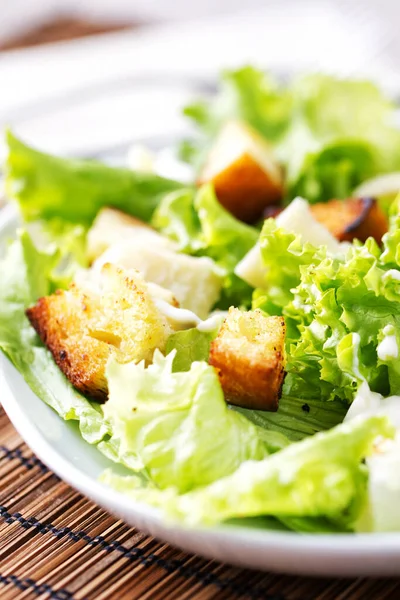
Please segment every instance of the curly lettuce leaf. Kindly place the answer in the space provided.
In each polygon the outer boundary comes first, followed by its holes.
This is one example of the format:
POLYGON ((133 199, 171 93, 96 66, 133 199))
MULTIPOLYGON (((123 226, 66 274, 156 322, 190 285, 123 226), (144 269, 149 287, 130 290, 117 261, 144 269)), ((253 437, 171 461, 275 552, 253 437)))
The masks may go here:
POLYGON ((351 402, 360 384, 365 380, 372 390, 386 395, 399 393, 398 378, 393 370, 393 365, 380 359, 378 349, 384 331, 390 326, 397 330, 400 326, 400 288, 399 283, 400 271, 388 268, 381 259, 381 251, 372 238, 364 245, 353 245, 344 257, 326 258, 308 268, 303 268, 300 283, 294 291, 293 301, 282 311, 289 316, 297 315, 300 337, 290 345, 289 369, 290 375, 286 383, 288 393, 320 395, 324 399, 338 398, 351 402))
POLYGON ((386 417, 374 416, 365 419, 360 418, 286 447, 282 450, 259 461, 245 461, 232 473, 203 487, 179 495, 172 487, 160 491, 154 486, 147 489, 131 479, 107 474, 103 480, 133 498, 146 501, 160 507, 167 516, 191 526, 202 524, 211 525, 234 518, 264 515, 280 518, 289 527, 302 531, 312 528, 313 531, 340 530, 350 530, 354 529, 367 504, 368 470, 363 462, 372 452, 375 439, 393 438, 394 432, 386 417))
POLYGON ((149 221, 155 209, 165 194, 183 187, 181 183, 152 174, 135 172, 129 169, 110 167, 95 161, 64 159, 40 152, 26 145, 11 133, 7 131, 6 138, 8 153, 6 165, 6 194, 18 202, 24 219, 29 220, 39 219, 48 220, 55 218, 70 222, 89 226, 100 209, 105 206, 112 206, 145 221, 149 221))
POLYGON ((59 414, 63 419, 79 421, 80 430, 84 439, 90 443, 97 443, 108 435, 109 431, 100 406, 91 403, 78 393, 59 370, 50 353, 41 343, 25 314, 25 310, 40 297, 52 293, 54 284, 54 273, 60 259, 60 253, 50 250, 37 250, 27 232, 19 232, 19 238, 12 243, 5 258, 0 261, 0 269, 2 276, 2 283, 0 287, 0 348, 19 371, 33 391, 59 414))
POLYGON ((109 399, 104 407, 104 412, 112 427, 113 437, 120 440, 120 452, 137 456, 152 481, 160 488, 172 486, 181 492, 187 491, 197 486, 205 485, 233 472, 242 462, 250 459, 259 460, 268 455, 268 448, 256 426, 241 415, 228 408, 215 370, 204 362, 193 362, 189 371, 172 373, 174 352, 165 357, 156 351, 153 364, 145 368, 143 364, 119 364, 115 360, 108 363, 107 374, 109 389, 109 399))
MULTIPOLYGON (((285 163, 287 167, 288 179, 287 184, 290 191, 289 199, 299 196, 307 198, 310 203, 325 201, 335 198, 345 198, 352 195, 352 190, 361 182, 366 180, 382 170, 376 163, 376 151, 373 145, 362 140, 340 139, 318 145, 319 149, 302 156, 300 164, 296 163, 295 152, 291 151, 292 147, 298 145, 302 141, 295 138, 290 145, 290 150, 284 150, 288 157, 285 163)), ((281 147, 281 156, 283 151, 281 147)))
POLYGON ((253 300, 253 308, 261 308, 269 314, 276 314, 281 315, 283 310, 293 299, 293 289, 300 283, 300 271, 301 267, 313 264, 315 262, 319 262, 326 253, 325 248, 317 248, 309 243, 303 243, 302 236, 287 231, 279 227, 274 219, 266 219, 259 240, 261 254, 266 273, 265 280, 265 288, 256 290, 253 300))

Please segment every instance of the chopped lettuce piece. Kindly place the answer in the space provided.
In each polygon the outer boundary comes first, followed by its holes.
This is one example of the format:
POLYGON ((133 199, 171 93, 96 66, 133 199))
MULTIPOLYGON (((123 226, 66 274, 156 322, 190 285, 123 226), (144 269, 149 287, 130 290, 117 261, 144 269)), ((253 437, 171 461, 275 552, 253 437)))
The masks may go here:
POLYGON ((283 395, 279 402, 279 408, 277 412, 259 411, 235 407, 235 410, 243 414, 251 421, 270 434, 273 432, 281 433, 291 441, 298 441, 306 437, 311 436, 318 432, 332 428, 342 422, 347 410, 347 405, 340 401, 334 401, 328 402, 319 399, 292 397, 283 395))
POLYGON ((371 454, 375 440, 393 437, 393 430, 385 416, 374 416, 366 419, 360 418, 286 447, 282 450, 259 461, 250 460, 243 463, 232 473, 208 485, 179 495, 174 489, 158 490, 153 486, 147 489, 136 481, 108 475, 105 480, 133 498, 146 501, 160 507, 169 518, 179 520, 190 526, 202 524, 211 525, 233 518, 266 515, 281 518, 287 526, 303 531, 312 526, 310 519, 314 519, 314 530, 318 530, 318 519, 322 519, 320 528, 326 531, 326 519, 338 530, 352 530, 367 504, 368 471, 362 461, 371 454))
POLYGON ((193 362, 189 372, 172 373, 174 351, 164 358, 157 350, 151 366, 145 368, 143 363, 118 364, 114 359, 108 364, 107 373, 109 388, 109 398, 104 407, 104 412, 111 425, 114 438, 120 440, 120 452, 136 455, 155 484, 162 488, 173 486, 181 492, 212 482, 234 471, 243 461, 251 459, 260 460, 268 454, 268 448, 256 426, 241 415, 228 408, 215 370, 204 362, 193 362))
POLYGON ((56 218, 89 226, 101 207, 112 206, 145 221, 149 221, 161 199, 166 193, 182 188, 181 183, 149 173, 135 172, 127 168, 113 168, 94 161, 63 159, 34 150, 15 137, 12 133, 8 131, 6 138, 8 153, 6 168, 6 194, 18 202, 25 220, 41 219, 46 220, 56 218))
POLYGON ((400 463, 400 396, 393 396, 385 398, 380 394, 371 391, 368 384, 364 382, 360 387, 354 400, 346 416, 346 422, 359 418, 361 414, 364 418, 378 415, 387 417, 396 428, 396 440, 380 440, 376 445, 375 452, 366 460, 369 471, 369 503, 356 528, 362 531, 400 531, 400 514, 399 510, 400 492, 400 485, 398 475, 400 463))
POLYGON ((383 238, 383 253, 371 237, 364 245, 355 243, 340 253, 330 254, 323 248, 316 248, 302 241, 300 237, 278 228, 274 219, 265 222, 259 241, 266 276, 264 288, 257 289, 253 296, 253 307, 262 309, 269 314, 283 314, 287 327, 288 374, 284 385, 284 395, 307 400, 340 400, 351 402, 360 384, 366 380, 373 391, 378 391, 386 395, 400 393, 400 373, 394 356, 383 356, 382 347, 389 345, 394 346, 392 331, 398 331, 400 326, 400 272, 398 262, 398 218, 393 217, 390 231, 383 238))

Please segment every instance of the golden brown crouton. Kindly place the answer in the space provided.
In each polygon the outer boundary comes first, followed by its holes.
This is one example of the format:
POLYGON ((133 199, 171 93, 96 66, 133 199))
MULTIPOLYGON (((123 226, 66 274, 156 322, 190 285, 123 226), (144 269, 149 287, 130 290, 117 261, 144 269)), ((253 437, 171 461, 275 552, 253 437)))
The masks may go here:
POLYGON ((211 345, 209 363, 217 369, 223 390, 228 402, 247 408, 273 411, 277 410, 282 387, 285 375, 285 323, 283 317, 267 317, 259 310, 243 312, 236 308, 230 308, 228 315, 221 328, 218 335, 211 345))
POLYGON ((254 222, 262 215, 262 211, 267 205, 277 203, 283 196, 283 181, 281 169, 272 155, 272 151, 267 143, 259 134, 240 122, 229 122, 225 126, 218 137, 199 176, 197 184, 201 185, 209 182, 213 183, 217 197, 221 204, 236 217, 241 220, 249 223, 254 222))
POLYGON ((331 200, 325 203, 318 203, 310 206, 311 211, 316 220, 322 224, 340 241, 347 241, 351 242, 355 238, 363 242, 369 237, 373 237, 379 244, 388 227, 387 219, 375 199, 369 198, 349 198, 344 200, 331 200))
POLYGON ((98 292, 90 288, 86 289, 72 285, 68 291, 59 291, 52 295, 40 299, 35 306, 27 310, 27 315, 43 342, 50 350, 57 364, 76 389, 96 400, 103 401, 107 399, 107 383, 105 377, 105 367, 108 359, 112 353, 120 362, 139 361, 143 360, 150 362, 156 347, 163 351, 168 337, 172 330, 167 320, 157 308, 141 275, 133 270, 128 273, 108 263, 103 268, 100 281, 101 288, 98 292))

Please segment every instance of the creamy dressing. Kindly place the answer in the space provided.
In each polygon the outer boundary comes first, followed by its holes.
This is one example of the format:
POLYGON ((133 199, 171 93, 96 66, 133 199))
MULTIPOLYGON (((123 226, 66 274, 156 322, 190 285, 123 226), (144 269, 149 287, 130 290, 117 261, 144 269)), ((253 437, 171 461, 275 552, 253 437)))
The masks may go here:
POLYGON ((398 347, 396 337, 395 335, 388 335, 381 341, 377 348, 377 352, 379 360, 386 361, 392 359, 398 358, 398 347))
POLYGON ((154 303, 160 311, 175 327, 175 329, 184 329, 194 327, 203 322, 195 313, 190 310, 182 308, 178 308, 159 298, 154 298, 154 303))
POLYGON ((218 328, 222 323, 225 318, 226 318, 227 312, 224 311, 210 316, 209 318, 201 322, 197 325, 197 329, 202 332, 211 332, 218 328))
POLYGON ((204 320, 200 319, 195 313, 187 309, 178 308, 159 298, 154 298, 154 301, 157 307, 160 311, 176 329, 183 329, 196 327, 200 332, 211 332, 218 328, 226 317, 227 312, 223 311, 214 314, 204 320))

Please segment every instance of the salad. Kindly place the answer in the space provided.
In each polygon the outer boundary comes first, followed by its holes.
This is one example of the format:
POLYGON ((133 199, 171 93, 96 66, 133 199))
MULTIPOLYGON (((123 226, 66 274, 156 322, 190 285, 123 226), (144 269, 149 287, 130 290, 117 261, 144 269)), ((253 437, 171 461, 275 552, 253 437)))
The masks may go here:
POLYGON ((300 532, 392 531, 400 529, 400 435, 400 219, 399 212, 400 130, 395 127, 396 109, 372 83, 337 79, 322 75, 306 76, 284 86, 253 67, 223 73, 218 94, 184 108, 193 125, 192 138, 179 143, 179 157, 191 166, 191 183, 163 177, 155 171, 149 153, 132 168, 115 168, 92 161, 63 159, 36 151, 7 131, 6 196, 18 205, 22 224, 0 264, 0 348, 38 396, 64 419, 78 422, 81 436, 116 464, 101 475, 102 482, 130 498, 157 507, 166 521, 192 526, 253 519, 256 527, 279 527, 300 532))

